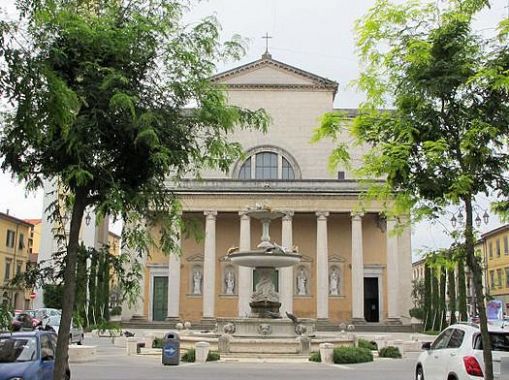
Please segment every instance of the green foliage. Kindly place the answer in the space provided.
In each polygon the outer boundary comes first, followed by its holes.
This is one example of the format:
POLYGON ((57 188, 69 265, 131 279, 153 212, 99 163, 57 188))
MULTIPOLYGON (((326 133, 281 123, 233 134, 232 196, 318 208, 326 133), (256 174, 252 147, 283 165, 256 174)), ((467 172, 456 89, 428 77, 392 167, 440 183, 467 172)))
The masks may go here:
POLYGON ((415 307, 409 310, 409 315, 414 318, 418 319, 422 321, 424 320, 425 314, 424 309, 421 307, 415 307))
POLYGON ((319 351, 314 351, 312 352, 311 352, 308 360, 312 362, 321 362, 321 356, 319 351))
POLYGON ((424 280, 424 325, 422 329, 427 330, 432 328, 432 316, 433 312, 432 305, 432 271, 429 265, 425 263, 424 280))
POLYGON ((216 361, 220 360, 220 353, 216 351, 209 351, 207 357, 206 361, 216 361))
POLYGON ((379 350, 379 357, 388 358, 401 358, 402 356, 400 352, 398 347, 391 346, 387 346, 379 350))
POLYGON ((152 343, 152 348, 163 348, 164 344, 164 339, 159 337, 155 337, 152 343))
POLYGON ((191 348, 192 349, 187 350, 182 357, 182 361, 185 362, 195 362, 196 358, 196 356, 195 349, 191 348))
POLYGON ((46 284, 43 288, 43 301, 45 306, 49 308, 62 309, 63 291, 63 285, 59 284, 58 285, 52 284, 46 284))
POLYGON ((361 348, 365 348, 371 350, 377 350, 377 346, 375 342, 372 342, 361 338, 361 339, 358 340, 357 347, 361 348))
POLYGON ((333 349, 333 360, 335 364, 349 364, 369 362, 373 361, 373 356, 371 350, 366 348, 354 347, 338 347, 333 349))
POLYGON ((90 329, 96 329, 102 334, 108 332, 111 336, 120 334, 121 332, 121 328, 120 324, 115 322, 105 321, 103 320, 96 324, 90 326, 90 329))
POLYGON ((120 306, 115 306, 111 309, 110 314, 110 316, 117 316, 121 315, 122 311, 122 307, 120 306))
POLYGON ((0 331, 4 332, 13 330, 12 329, 12 323, 13 315, 11 312, 10 308, 7 304, 3 303, 1 304, 0 305, 0 331))

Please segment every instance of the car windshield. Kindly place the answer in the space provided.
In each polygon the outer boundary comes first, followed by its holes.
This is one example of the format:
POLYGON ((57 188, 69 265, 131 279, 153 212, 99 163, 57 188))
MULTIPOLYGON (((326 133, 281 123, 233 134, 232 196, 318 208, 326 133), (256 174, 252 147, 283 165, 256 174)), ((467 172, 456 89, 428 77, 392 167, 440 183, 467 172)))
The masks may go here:
MULTIPOLYGON (((491 340, 492 346, 492 351, 500 351, 509 352, 509 333, 498 333, 490 332, 489 335, 491 340)), ((476 336, 474 344, 474 349, 482 350, 483 348, 480 334, 476 336)))
POLYGON ((32 337, 10 337, 6 338, 0 338, 0 363, 5 363, 20 362, 31 361, 35 360, 36 356, 36 339, 32 337))

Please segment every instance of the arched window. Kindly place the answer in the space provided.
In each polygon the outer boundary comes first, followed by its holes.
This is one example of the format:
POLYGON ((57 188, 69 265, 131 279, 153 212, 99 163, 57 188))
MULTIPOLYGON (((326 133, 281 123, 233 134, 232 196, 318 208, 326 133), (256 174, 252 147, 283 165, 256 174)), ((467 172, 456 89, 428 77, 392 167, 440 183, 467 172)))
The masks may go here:
POLYGON ((256 151, 244 161, 238 170, 238 178, 245 180, 255 179, 256 180, 292 180, 296 179, 296 170, 295 170, 291 160, 284 156, 280 151, 266 150, 261 149, 256 151))
POLYGON ((256 169, 255 174, 255 179, 278 179, 278 157, 276 153, 270 152, 264 152, 256 154, 255 159, 255 165, 256 169))

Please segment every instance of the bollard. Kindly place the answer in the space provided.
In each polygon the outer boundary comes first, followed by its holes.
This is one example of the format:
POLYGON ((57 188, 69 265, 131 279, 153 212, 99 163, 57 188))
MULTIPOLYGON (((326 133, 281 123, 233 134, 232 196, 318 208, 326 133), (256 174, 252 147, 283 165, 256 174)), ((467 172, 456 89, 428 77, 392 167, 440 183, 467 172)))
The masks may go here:
POLYGON ((309 354, 311 350, 311 337, 310 339, 307 335, 303 335, 297 338, 299 341, 299 353, 302 354, 309 354))
POLYGON ((321 358, 321 362, 325 364, 333 364, 333 351, 334 345, 330 343, 321 343, 319 346, 320 354, 321 358))
POLYGON ((137 347, 138 339, 133 337, 129 337, 128 339, 127 337, 127 342, 126 347, 127 355, 135 355, 137 352, 137 347))
POLYGON ((196 363, 204 363, 207 361, 208 353, 210 348, 210 344, 207 342, 197 342, 195 347, 196 359, 196 363))
POLYGON ((220 353, 229 353, 230 351, 230 349, 231 335, 227 334, 222 334, 218 339, 218 349, 220 353))

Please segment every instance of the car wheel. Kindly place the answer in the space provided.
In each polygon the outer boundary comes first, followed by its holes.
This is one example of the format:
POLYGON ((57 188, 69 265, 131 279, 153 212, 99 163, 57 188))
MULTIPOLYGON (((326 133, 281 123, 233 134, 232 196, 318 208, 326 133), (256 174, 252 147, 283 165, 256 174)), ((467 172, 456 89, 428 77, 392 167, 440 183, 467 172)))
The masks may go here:
POLYGON ((419 365, 416 369, 416 371, 415 380, 424 380, 424 376, 422 367, 420 366, 419 365))

